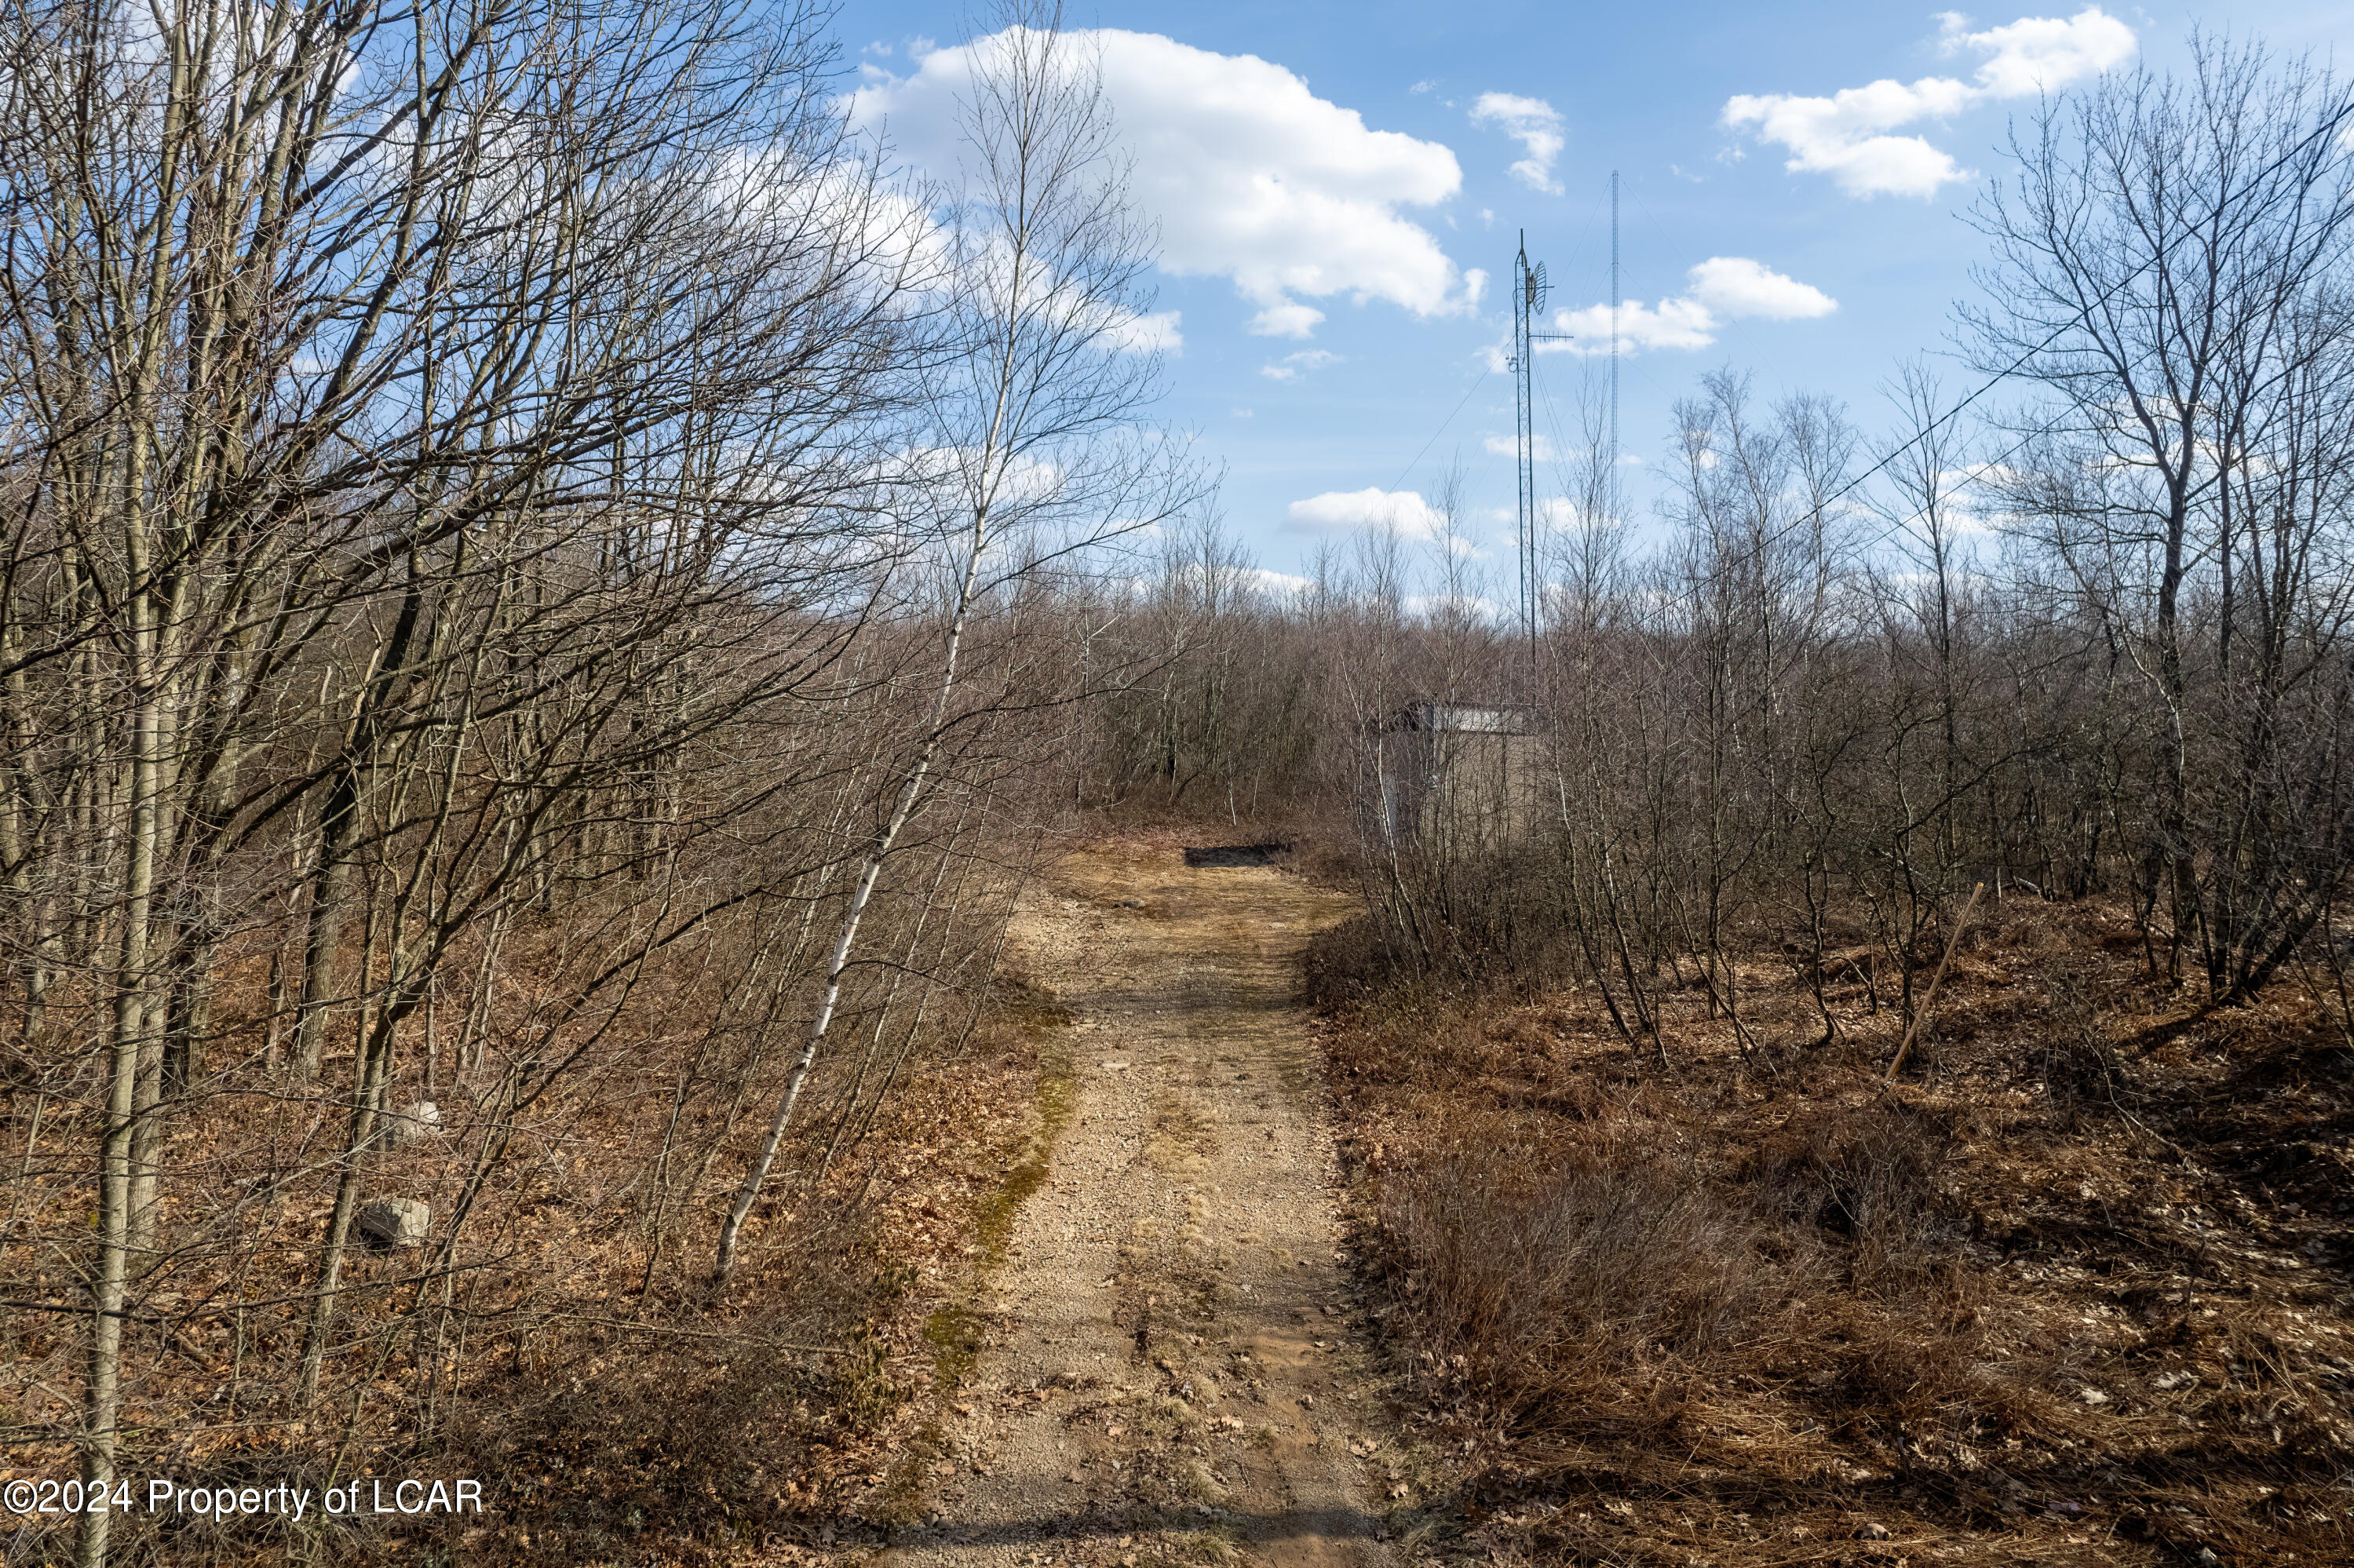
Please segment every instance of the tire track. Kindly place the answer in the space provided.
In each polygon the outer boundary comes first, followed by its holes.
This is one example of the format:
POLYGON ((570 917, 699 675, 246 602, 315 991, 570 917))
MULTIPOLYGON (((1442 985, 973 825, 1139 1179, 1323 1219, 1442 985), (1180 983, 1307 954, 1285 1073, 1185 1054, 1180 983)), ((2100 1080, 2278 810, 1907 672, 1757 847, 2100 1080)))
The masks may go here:
POLYGON ((1044 1562, 1103 1564, 1255 1563, 1279 1568, 1345 1568, 1389 1562, 1382 1505, 1398 1450, 1359 1350, 1333 1202, 1333 1150, 1312 1039, 1294 1000, 1299 956, 1312 934, 1348 914, 1350 902, 1267 868, 1185 868, 1177 853, 1105 849, 1069 857, 1018 915, 1013 943, 1022 965, 1069 1011, 1076 1102, 1045 1181, 1019 1214, 1004 1264, 968 1304, 987 1335, 971 1376, 944 1411, 923 1524, 906 1533, 887 1556, 908 1568, 1005 1568, 1044 1562))

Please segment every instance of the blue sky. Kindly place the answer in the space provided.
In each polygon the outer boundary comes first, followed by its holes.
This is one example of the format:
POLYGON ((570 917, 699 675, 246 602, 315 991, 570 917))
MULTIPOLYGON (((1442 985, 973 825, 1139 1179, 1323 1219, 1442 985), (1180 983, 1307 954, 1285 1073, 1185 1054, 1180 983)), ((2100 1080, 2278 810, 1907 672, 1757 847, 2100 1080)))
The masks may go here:
MULTIPOLYGON (((1946 351, 1953 302, 1971 295, 1979 240, 1957 216, 2006 162, 1999 149, 2009 119, 2033 111, 2036 85, 2079 83, 2139 58, 2176 66, 2193 25, 2259 35, 2278 50, 2329 54, 2354 20, 2354 4, 2240 4, 2228 9, 2018 5, 1962 14, 1882 4, 1552 5, 1359 4, 1106 4, 1070 11, 1069 26, 1103 28, 1108 86, 1139 162, 1139 198, 1163 235, 1159 310, 1175 313, 1163 418, 1196 431, 1202 455, 1224 467, 1225 517, 1267 568, 1286 573, 1381 513, 1412 526, 1441 469, 1460 453, 1473 533, 1509 600, 1511 469, 1511 381, 1490 364, 1510 333, 1505 283, 1521 228, 1567 313, 1607 300, 1608 173, 1620 170, 1622 294, 1621 424, 1631 522, 1650 515, 1675 399, 1720 366, 1754 372, 1761 394, 1799 387, 1830 393, 1875 437, 1899 428, 1881 389, 1903 356, 1946 351)), ((837 25, 847 58, 913 149, 946 81, 968 13, 898 1, 843 5, 837 25)), ((1539 358, 1545 401, 1566 423, 1585 364, 1559 352, 1539 358)), ((1960 365, 1943 368, 1955 393, 1971 384, 1960 365)))

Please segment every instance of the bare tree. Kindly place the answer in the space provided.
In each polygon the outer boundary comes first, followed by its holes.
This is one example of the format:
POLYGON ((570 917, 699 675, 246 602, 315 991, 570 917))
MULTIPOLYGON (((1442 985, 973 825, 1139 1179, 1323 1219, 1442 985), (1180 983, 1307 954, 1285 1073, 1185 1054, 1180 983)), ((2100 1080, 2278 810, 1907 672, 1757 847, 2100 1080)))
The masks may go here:
MULTIPOLYGON (((106 4, 5 12, 11 135, 0 150, 12 527, 0 658, 5 662, 10 956, 44 1092, 88 1106, 94 1159, 81 1450, 89 1486, 112 1484, 133 1295, 170 1255, 156 1242, 164 1120, 239 1065, 205 1059, 223 950, 276 908, 302 911, 292 1086, 314 1079, 331 1036, 354 1041, 335 1202, 322 1248, 303 1397, 325 1353, 342 1248, 395 1065, 395 1038, 461 934, 577 868, 615 787, 651 788, 722 716, 789 690, 842 641, 794 630, 795 605, 835 603, 873 565, 853 522, 874 468, 865 444, 907 316, 907 245, 812 73, 823 51, 807 13, 751 17, 721 5, 534 11, 218 3, 158 12, 106 4), (767 645, 691 700, 651 701, 628 668, 733 639, 767 645)), ((109 1515, 84 1517, 77 1559, 103 1559, 109 1515)), ((630 933, 639 949, 680 929, 678 915, 630 933)))
POLYGON ((2009 493, 2147 682, 2166 727, 2156 805, 2144 843, 2147 899, 2165 907, 2171 970, 2195 940, 2217 997, 2245 996, 2304 938, 2345 867, 2343 826, 2316 821, 2287 829, 2279 696, 2337 664, 2337 592, 2303 570, 2342 528, 2336 461, 2310 440, 2338 418, 2345 268, 2354 236, 2354 167, 2344 130, 2354 119, 2354 91, 2306 62, 2273 63, 2258 46, 2196 37, 2187 80, 2141 68, 2049 107, 2015 147, 2019 175, 1989 189, 1976 217, 1995 249, 1987 304, 1964 315, 1980 361, 2033 378, 2050 397, 2029 415, 2041 438, 2009 493), (2258 652, 2252 663, 2234 646, 2252 614, 2258 627, 2297 621, 2316 638, 2258 652), (2249 719, 2232 755, 2211 751, 2210 725, 2237 726, 2249 719), (2228 669, 2252 706, 2221 701, 2228 669))
POLYGON ((957 292, 944 311, 948 346, 928 368, 914 445, 894 483, 896 524, 915 543, 922 593, 907 609, 935 644, 923 711, 859 852, 853 886, 830 945, 822 990, 798 1056, 719 1234, 713 1277, 723 1287, 735 1269, 739 1240, 829 1033, 871 899, 902 835, 937 783, 943 757, 977 741, 1009 704, 1030 700, 1004 684, 1002 659, 972 642, 992 609, 1009 603, 1044 570, 1178 514, 1192 496, 1168 447, 1139 424, 1154 386, 1155 357, 1136 341, 1150 238, 1132 216, 1097 64, 1061 26, 1057 10, 1011 10, 1002 29, 971 46, 975 62, 962 128, 971 158, 937 237, 951 258, 957 292))

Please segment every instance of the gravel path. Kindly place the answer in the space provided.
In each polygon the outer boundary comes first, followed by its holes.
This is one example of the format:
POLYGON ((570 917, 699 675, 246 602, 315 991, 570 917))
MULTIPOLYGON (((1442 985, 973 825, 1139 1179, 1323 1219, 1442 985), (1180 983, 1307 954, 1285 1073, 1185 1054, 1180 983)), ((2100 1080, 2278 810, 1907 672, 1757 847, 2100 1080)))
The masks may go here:
POLYGON ((1019 963, 1070 1011, 1075 1101, 1044 1185, 1023 1205, 1006 1259, 970 1305, 986 1327, 986 1348, 946 1413, 927 1499, 928 1519, 887 1555, 910 1568, 1180 1563, 1356 1565, 1388 1563, 1382 1513, 1394 1483, 1395 1438, 1363 1360, 1333 1203, 1333 1150, 1312 1040, 1294 1000, 1300 951, 1312 933, 1346 915, 1348 901, 1268 868, 1185 868, 1177 853, 1103 850, 1066 860, 1017 920, 1019 963))

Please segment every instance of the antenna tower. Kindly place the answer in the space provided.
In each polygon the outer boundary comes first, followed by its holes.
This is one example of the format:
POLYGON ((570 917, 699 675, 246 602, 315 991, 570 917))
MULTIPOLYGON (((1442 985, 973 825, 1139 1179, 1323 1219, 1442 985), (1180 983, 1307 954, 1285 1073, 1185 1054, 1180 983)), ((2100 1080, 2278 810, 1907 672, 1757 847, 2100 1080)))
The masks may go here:
POLYGON ((1539 500, 1534 473, 1535 434, 1532 371, 1533 345, 1540 342, 1568 341, 1571 334, 1540 332, 1534 328, 1544 309, 1549 291, 1544 264, 1529 261, 1523 229, 1513 269, 1514 339, 1512 362, 1516 401, 1516 477, 1518 487, 1520 612, 1530 654, 1532 677, 1535 668, 1536 640, 1541 610, 1540 540, 1541 524, 1539 500))
POLYGON ((1514 266, 1514 344, 1512 364, 1516 398, 1516 462, 1520 614, 1532 660, 1534 655, 1539 590, 1537 562, 1537 501, 1533 470, 1532 327, 1544 307, 1548 285, 1543 263, 1532 264, 1526 255, 1524 229, 1514 266))
POLYGON ((1619 173, 1614 169, 1611 174, 1610 193, 1611 236, 1610 251, 1610 278, 1611 333, 1609 350, 1608 413, 1608 465, 1606 472, 1606 503, 1613 519, 1617 515, 1617 489, 1620 454, 1619 433, 1619 313, 1621 302, 1619 267, 1619 173))

